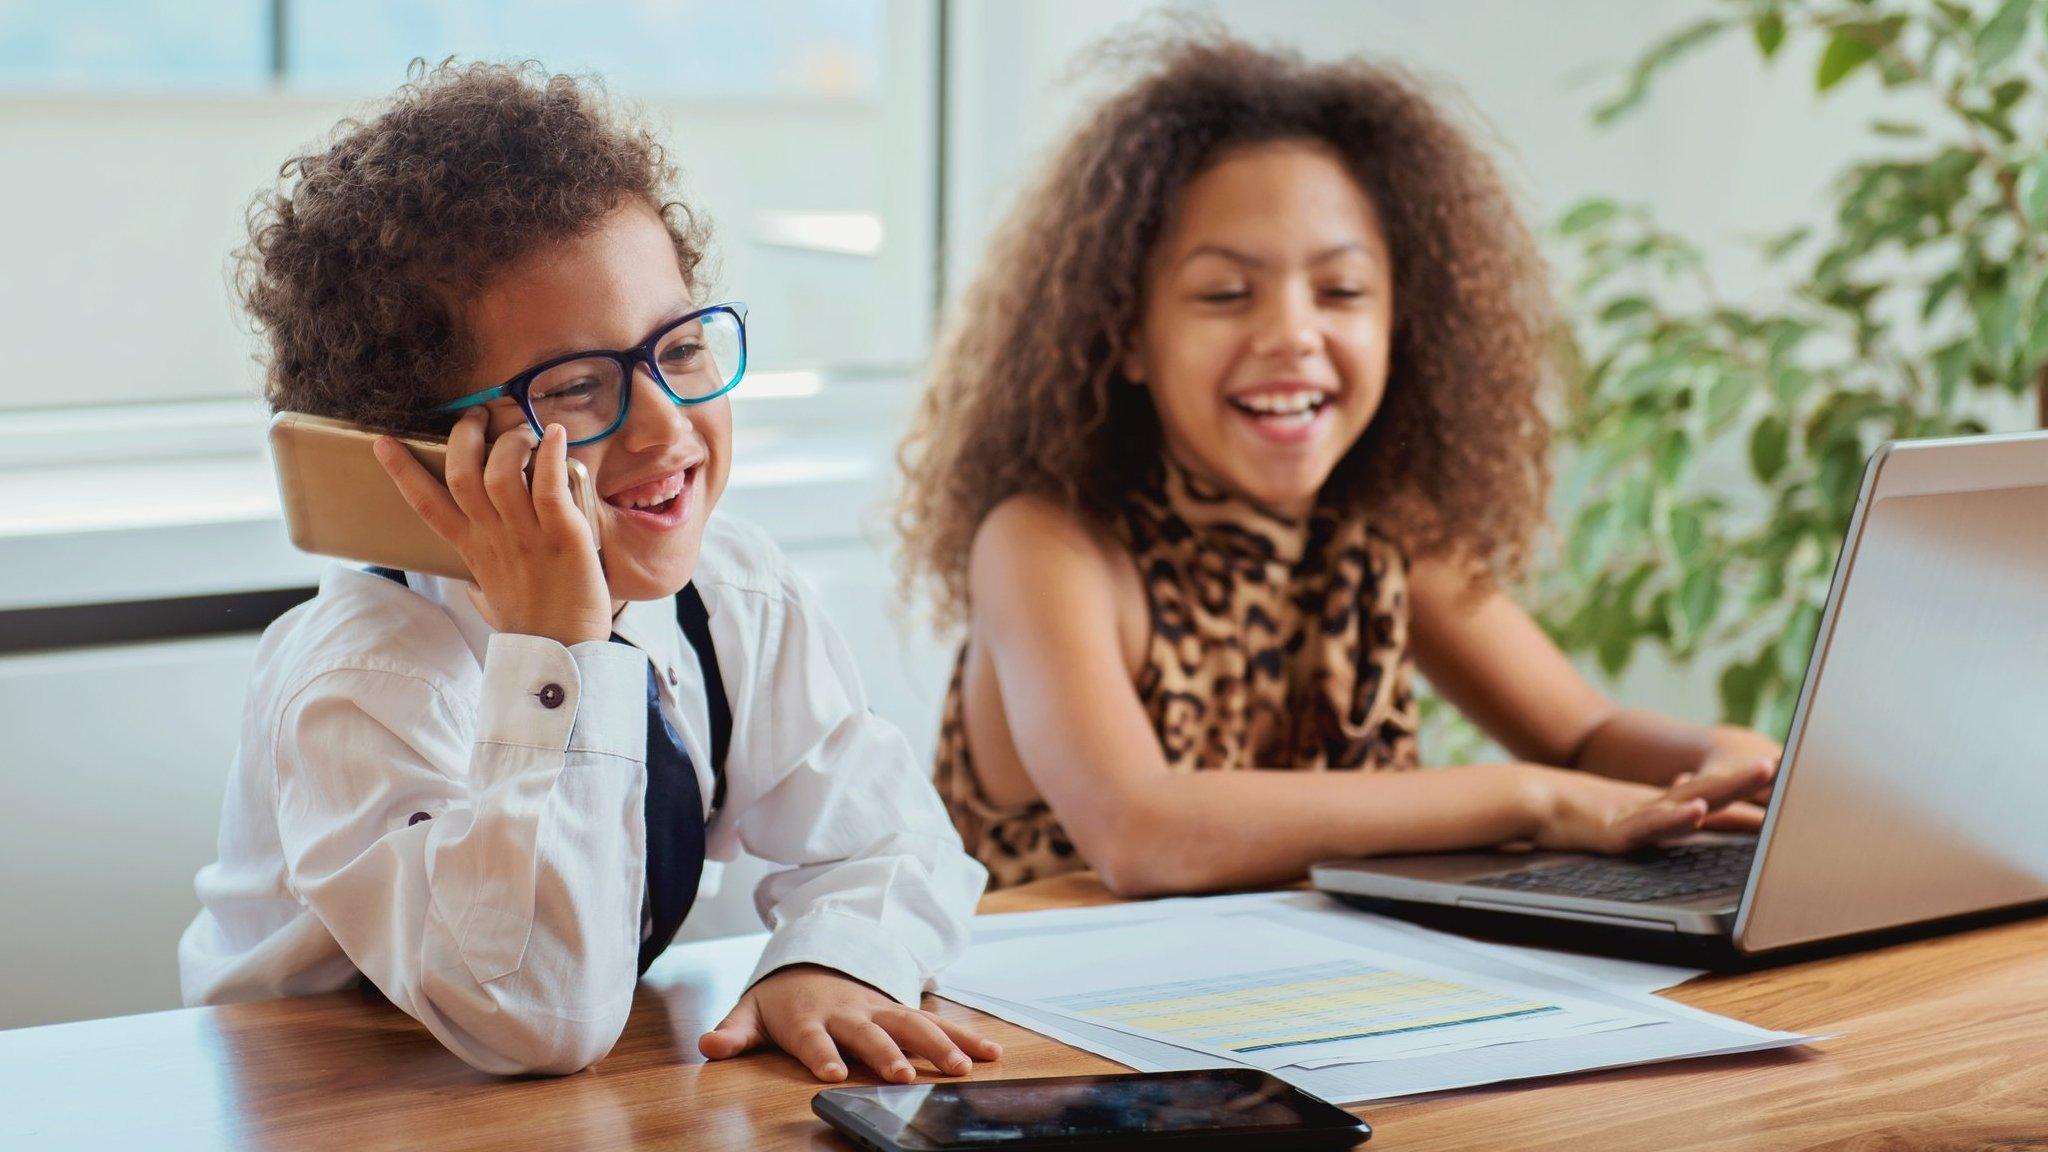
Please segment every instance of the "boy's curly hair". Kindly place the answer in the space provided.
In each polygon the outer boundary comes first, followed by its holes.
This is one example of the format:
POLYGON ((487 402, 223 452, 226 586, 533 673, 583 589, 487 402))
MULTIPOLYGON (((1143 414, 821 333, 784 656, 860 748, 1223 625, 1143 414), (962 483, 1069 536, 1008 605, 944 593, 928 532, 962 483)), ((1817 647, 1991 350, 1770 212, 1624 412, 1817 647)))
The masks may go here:
POLYGON ((633 197, 658 210, 668 227, 684 280, 693 288, 708 236, 686 206, 668 196, 676 171, 647 129, 615 120, 594 82, 546 72, 537 62, 442 64, 432 69, 416 60, 391 104, 371 120, 342 120, 326 146, 285 161, 276 190, 258 196, 249 213, 250 241, 234 253, 237 295, 269 346, 265 395, 273 410, 299 410, 398 431, 439 433, 450 420, 431 411, 469 367, 473 350, 458 323, 463 300, 498 270, 538 248, 585 232, 633 197))
POLYGON ((1037 493, 1104 524, 1161 453, 1158 422, 1147 392, 1123 379, 1118 369, 1141 323, 1146 261, 1190 181, 1234 146, 1303 138, 1329 146, 1376 206, 1395 267, 1390 376, 1379 412, 1324 489, 1362 509, 1413 558, 1447 556, 1466 569, 1476 590, 1519 576, 1547 494, 1549 431, 1537 400, 1552 371, 1553 312, 1544 264, 1491 160, 1415 81, 1394 69, 1358 60, 1311 64, 1296 54, 1260 49, 1210 27, 1143 39, 1132 55, 1142 68, 1136 82, 1096 107, 1021 196, 943 334, 913 426, 898 455, 907 482, 895 515, 904 543, 904 592, 928 582, 942 626, 965 620, 969 553, 977 528, 995 504, 1017 493, 1037 493))

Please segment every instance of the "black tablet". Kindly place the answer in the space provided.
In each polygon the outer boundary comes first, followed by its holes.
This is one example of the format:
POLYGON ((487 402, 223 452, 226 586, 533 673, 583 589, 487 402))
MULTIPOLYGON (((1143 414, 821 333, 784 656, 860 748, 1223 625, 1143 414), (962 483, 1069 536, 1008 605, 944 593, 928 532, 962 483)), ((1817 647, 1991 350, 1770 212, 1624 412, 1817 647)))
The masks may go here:
POLYGON ((813 1111, 861 1147, 882 1152, 964 1152, 968 1150, 1137 1148, 1182 1151, 1198 1149, 1349 1149, 1370 1138, 1367 1122, 1257 1069, 1231 1068, 1177 1072, 1003 1080, 957 1081, 827 1089, 813 1096, 813 1111))

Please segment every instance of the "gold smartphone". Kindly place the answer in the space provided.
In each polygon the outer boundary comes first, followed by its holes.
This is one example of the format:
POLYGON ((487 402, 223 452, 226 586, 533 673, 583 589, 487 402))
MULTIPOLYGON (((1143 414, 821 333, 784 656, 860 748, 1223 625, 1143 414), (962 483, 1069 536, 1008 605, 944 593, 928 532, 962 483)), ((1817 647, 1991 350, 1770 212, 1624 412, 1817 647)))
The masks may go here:
MULTIPOLYGON (((269 441, 289 538, 303 551, 409 571, 424 572, 465 580, 473 579, 459 553, 418 517, 374 455, 371 447, 382 432, 353 423, 294 412, 278 412, 270 422, 269 441)), ((570 494, 590 525, 592 539, 602 548, 597 496, 587 471, 577 459, 569 458, 567 466, 570 494)), ((443 439, 395 436, 444 485, 448 443, 443 439)))

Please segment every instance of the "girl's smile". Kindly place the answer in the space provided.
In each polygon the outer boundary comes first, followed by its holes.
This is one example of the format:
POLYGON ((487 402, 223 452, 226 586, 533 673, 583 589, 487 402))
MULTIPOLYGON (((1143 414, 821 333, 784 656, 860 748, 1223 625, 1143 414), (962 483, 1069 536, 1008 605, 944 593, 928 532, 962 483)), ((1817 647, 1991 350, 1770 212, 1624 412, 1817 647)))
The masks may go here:
POLYGON ((1234 148, 1189 183, 1148 270, 1145 307, 1123 375, 1149 389, 1167 451, 1186 466, 1279 513, 1302 515, 1377 412, 1385 389, 1392 318, 1391 262, 1374 207, 1331 150, 1314 142, 1287 140, 1234 148))

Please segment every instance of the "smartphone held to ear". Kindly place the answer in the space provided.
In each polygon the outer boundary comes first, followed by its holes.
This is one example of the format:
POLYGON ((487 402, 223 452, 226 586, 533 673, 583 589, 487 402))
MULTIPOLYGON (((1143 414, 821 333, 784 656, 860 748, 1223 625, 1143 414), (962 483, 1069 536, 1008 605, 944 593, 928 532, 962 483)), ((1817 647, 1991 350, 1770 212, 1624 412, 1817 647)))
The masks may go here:
MULTIPOLYGON (((473 578, 459 553, 417 516, 371 449, 383 432, 344 421, 298 413, 280 412, 271 421, 269 440, 289 537, 303 551, 413 572, 425 572, 467 581, 473 578)), ((595 488, 583 464, 572 458, 566 461, 571 496, 589 524, 592 538, 602 546, 595 488)), ((448 443, 440 439, 393 436, 444 485, 448 443)))

